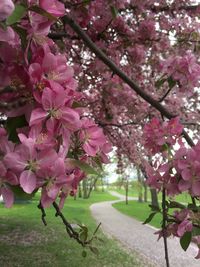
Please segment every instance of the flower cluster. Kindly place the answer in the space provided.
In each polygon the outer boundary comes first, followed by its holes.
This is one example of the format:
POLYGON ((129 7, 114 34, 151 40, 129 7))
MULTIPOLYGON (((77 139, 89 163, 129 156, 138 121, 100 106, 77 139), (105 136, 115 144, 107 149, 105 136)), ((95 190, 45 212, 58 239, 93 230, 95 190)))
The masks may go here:
POLYGON ((168 58, 163 64, 163 73, 166 74, 170 77, 175 81, 178 82, 179 87, 181 92, 185 92, 189 94, 193 89, 199 85, 200 73, 200 66, 196 60, 195 56, 189 52, 182 56, 177 56, 168 58))
POLYGON ((188 149, 184 148, 180 148, 176 153, 174 159, 174 166, 180 178, 178 184, 179 190, 182 192, 187 191, 193 196, 200 196, 200 161, 199 157, 200 149, 200 143, 198 143, 192 148, 188 149))
MULTIPOLYGON (((30 10, 35 1, 28 1, 27 9, 23 16, 23 20, 17 23, 18 31, 15 31, 16 27, 8 26, 4 29, 0 29, 0 68, 5 74, 0 83, 0 100, 6 104, 1 107, 1 113, 7 117, 7 121, 15 122, 14 126, 8 123, 0 129, 0 167, 1 171, 0 186, 0 193, 3 197, 6 207, 11 207, 14 201, 13 186, 20 186, 28 195, 41 188, 41 202, 43 207, 49 207, 57 197, 60 197, 60 206, 63 206, 65 199, 69 193, 75 194, 79 181, 85 177, 85 173, 75 164, 79 161, 94 165, 93 157, 98 157, 99 162, 108 162, 107 154, 112 149, 102 130, 90 119, 85 118, 84 109, 77 105, 84 96, 76 90, 77 86, 72 67, 66 64, 67 60, 65 54, 61 54, 56 44, 47 37, 53 20, 62 17, 65 12, 64 4, 56 0, 40 0, 38 8, 48 12, 48 17, 36 12, 37 8, 30 10)), ((3 1, 0 15, 0 19, 4 22, 14 9, 12 1, 3 1)))
POLYGON ((170 146, 174 145, 181 134, 183 129, 183 127, 179 122, 178 116, 166 122, 161 123, 159 119, 155 118, 154 118, 148 123, 144 126, 143 133, 144 140, 145 144, 144 144, 146 148, 150 151, 152 155, 156 153, 161 152, 165 149, 164 145, 170 146))

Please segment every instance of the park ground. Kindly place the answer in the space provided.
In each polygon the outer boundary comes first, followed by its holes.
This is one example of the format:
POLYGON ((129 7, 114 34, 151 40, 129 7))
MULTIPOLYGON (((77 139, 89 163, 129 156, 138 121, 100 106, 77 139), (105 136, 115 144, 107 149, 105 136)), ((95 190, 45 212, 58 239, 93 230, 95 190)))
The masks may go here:
MULTIPOLYGON (((44 226, 41 220, 41 212, 37 207, 39 200, 39 195, 37 195, 28 203, 15 204, 12 209, 6 209, 1 202, 0 205, 0 267, 24 267, 29 265, 31 267, 45 267, 49 266, 56 267, 86 267, 129 267, 152 266, 147 260, 137 253, 126 249, 115 240, 104 235, 100 229, 97 234, 101 241, 96 240, 94 245, 98 248, 99 253, 97 256, 88 249, 84 249, 73 240, 67 236, 64 226, 58 217, 55 217, 55 212, 52 208, 46 209, 47 217, 46 215, 47 226, 44 226), (82 257, 83 249, 87 253, 86 257, 82 257)), ((91 214, 89 207, 94 203, 116 200, 117 198, 111 195, 107 192, 93 191, 89 199, 82 199, 69 197, 66 202, 63 212, 68 221, 74 225, 78 223, 82 223, 88 226, 91 235, 96 228, 96 223, 91 214)), ((114 203, 112 206, 122 213, 136 219, 141 222, 144 222, 151 212, 151 208, 149 206, 149 202, 144 202, 140 203, 137 201, 138 193, 137 189, 130 188, 128 195, 136 200, 129 200, 128 205, 123 201, 114 203)), ((158 213, 149 224, 160 229, 160 223, 162 219, 162 215, 158 213)), ((177 199, 181 202, 187 202, 188 196, 184 194, 177 199)), ((125 195, 125 189, 110 188, 116 192, 125 195)))
MULTIPOLYGON (((37 207, 39 199, 37 195, 30 203, 22 204, 15 204, 13 208, 7 210, 0 202, 0 267, 23 267, 27 266, 34 267, 45 267, 49 266, 56 267, 93 267, 122 267, 147 266, 139 255, 125 251, 116 241, 105 236, 100 229, 98 235, 103 241, 96 241, 95 247, 98 247, 99 255, 96 255, 86 249, 87 257, 83 258, 82 255, 83 248, 67 236, 64 226, 56 216, 53 208, 47 209, 46 214, 47 226, 44 226, 41 220, 41 212, 37 207)), ((67 200, 63 212, 70 223, 83 223, 89 227, 91 233, 95 230, 96 224, 89 211, 89 207, 92 203, 117 199, 105 192, 93 192, 90 199, 80 199, 74 200, 72 197, 67 200)))

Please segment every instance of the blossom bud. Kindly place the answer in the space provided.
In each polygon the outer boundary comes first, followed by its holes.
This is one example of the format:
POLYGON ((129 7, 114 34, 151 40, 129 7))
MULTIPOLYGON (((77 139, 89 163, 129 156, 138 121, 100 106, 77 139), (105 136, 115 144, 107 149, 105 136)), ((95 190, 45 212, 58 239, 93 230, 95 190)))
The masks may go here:
POLYGON ((11 15, 14 10, 15 7, 12 1, 13 0, 1 0, 0 3, 0 21, 2 21, 6 19, 7 17, 11 15))

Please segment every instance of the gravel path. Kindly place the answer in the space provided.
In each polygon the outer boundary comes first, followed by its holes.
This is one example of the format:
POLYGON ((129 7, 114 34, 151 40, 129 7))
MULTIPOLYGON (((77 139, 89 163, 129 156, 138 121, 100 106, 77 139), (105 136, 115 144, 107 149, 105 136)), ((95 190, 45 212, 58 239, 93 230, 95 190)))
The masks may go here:
MULTIPOLYGON (((115 192, 109 192, 113 195, 119 197, 119 200, 113 201, 109 201, 93 204, 90 207, 93 216, 97 222, 101 222, 103 231, 108 234, 120 241, 126 248, 131 249, 139 253, 143 257, 149 259, 154 266, 165 267, 164 250, 163 242, 162 238, 158 243, 157 240, 157 235, 154 234, 156 230, 154 227, 143 225, 138 221, 132 218, 121 213, 111 206, 112 204, 125 199, 124 196, 115 192)), ((200 267, 200 260, 193 259, 197 254, 198 250, 194 244, 191 244, 187 251, 185 253, 180 246, 178 238, 169 238, 168 241, 170 264, 171 267, 193 267, 197 266, 200 267)), ((136 198, 129 198, 130 200, 136 198)))

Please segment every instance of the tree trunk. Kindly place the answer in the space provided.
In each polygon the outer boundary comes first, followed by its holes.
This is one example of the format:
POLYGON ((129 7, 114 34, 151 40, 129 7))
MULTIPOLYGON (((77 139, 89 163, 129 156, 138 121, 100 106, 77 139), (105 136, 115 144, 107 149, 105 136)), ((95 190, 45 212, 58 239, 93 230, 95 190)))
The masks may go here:
POLYGON ((91 181, 90 187, 87 194, 87 198, 89 198, 92 191, 94 187, 95 189, 96 187, 96 185, 98 178, 97 176, 95 179, 94 177, 94 181, 91 181))
POLYGON ((82 182, 80 182, 78 188, 78 197, 81 198, 82 198, 82 182))
POLYGON ((83 179, 82 183, 83 191, 83 198, 86 199, 87 197, 87 183, 86 179, 83 179))
POLYGON ((144 202, 147 202, 148 200, 148 193, 147 186, 145 182, 146 181, 143 181, 144 193, 144 202))
POLYGON ((101 177, 101 180, 102 192, 106 191, 104 189, 104 184, 103 177, 101 177))
POLYGON ((154 207, 158 207, 159 208, 158 196, 157 195, 156 189, 151 188, 150 190, 151 194, 151 205, 154 207))
POLYGON ((142 179, 140 170, 137 166, 137 171, 138 185, 138 202, 143 202, 142 186, 142 179))
POLYGON ((126 205, 128 205, 128 185, 129 187, 128 177, 126 180, 125 192, 126 190, 126 205))

